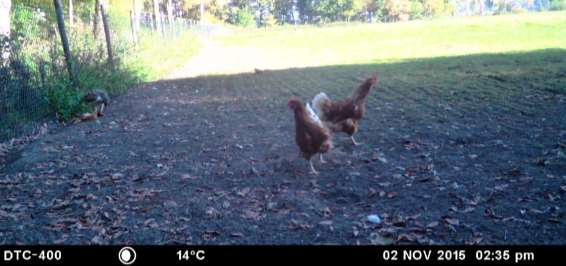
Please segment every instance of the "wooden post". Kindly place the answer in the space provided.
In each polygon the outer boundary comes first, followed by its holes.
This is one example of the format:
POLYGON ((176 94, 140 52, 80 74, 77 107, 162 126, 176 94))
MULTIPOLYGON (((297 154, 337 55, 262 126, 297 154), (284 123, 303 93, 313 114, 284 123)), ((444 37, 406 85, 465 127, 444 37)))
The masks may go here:
POLYGON ((74 15, 73 0, 69 0, 69 25, 71 29, 74 25, 74 15))
POLYGON ((63 11, 62 6, 60 0, 53 0, 55 8, 57 19, 58 31, 59 31, 62 44, 67 67, 72 84, 78 89, 78 83, 74 75, 71 58, 68 41, 65 29, 63 11))
POLYGON ((108 61, 112 68, 113 67, 114 67, 113 57, 113 53, 112 48, 111 39, 108 22, 107 14, 104 5, 100 5, 100 13, 101 11, 103 25, 106 42, 108 57, 108 61))
POLYGON ((133 10, 130 11, 131 28, 132 36, 132 40, 135 46, 136 44, 137 46, 137 27, 135 11, 133 10))

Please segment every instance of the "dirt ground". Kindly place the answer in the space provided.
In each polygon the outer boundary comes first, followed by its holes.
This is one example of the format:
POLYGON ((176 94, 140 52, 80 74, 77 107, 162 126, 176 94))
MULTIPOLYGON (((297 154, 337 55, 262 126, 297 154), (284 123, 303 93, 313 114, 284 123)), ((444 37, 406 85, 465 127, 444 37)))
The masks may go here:
MULTIPOLYGON (((257 74, 238 74, 178 79, 144 84, 113 100, 105 116, 97 121, 73 125, 47 135, 24 148, 2 171, 0 179, 0 244, 233 244, 479 244, 566 244, 565 196, 566 192, 566 77, 560 69, 529 76, 501 71, 499 76, 485 75, 460 60, 455 63, 428 61, 377 67, 373 65, 286 69, 257 74), (381 75, 380 85, 369 93, 366 117, 362 120, 357 138, 363 145, 353 146, 346 135, 334 135, 335 149, 328 154, 326 164, 315 164, 320 171, 320 176, 309 175, 307 162, 300 158, 294 140, 294 120, 286 104, 291 94, 306 101, 322 90, 335 99, 345 96, 366 77, 377 70, 381 75), (430 73, 455 73, 454 83, 435 82, 430 73), (371 224, 366 217, 373 213, 383 220, 378 224, 371 224), (400 73, 399 69, 411 69, 415 71, 400 73)), ((566 62, 553 59, 552 64, 560 65, 566 62)), ((508 68, 516 68, 516 62, 509 61, 508 68)), ((506 58, 494 57, 498 63, 506 58)))

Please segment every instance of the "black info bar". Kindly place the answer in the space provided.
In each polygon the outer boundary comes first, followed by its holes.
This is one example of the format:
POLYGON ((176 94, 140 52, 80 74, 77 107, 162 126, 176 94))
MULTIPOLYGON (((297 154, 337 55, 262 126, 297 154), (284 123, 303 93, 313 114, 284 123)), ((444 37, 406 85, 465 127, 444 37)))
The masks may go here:
POLYGON ((318 264, 329 263, 333 264, 370 263, 369 265, 457 265, 467 264, 486 265, 532 265, 563 261, 566 253, 566 245, 558 246, 524 246, 520 245, 504 246, 392 246, 335 246, 331 245, 303 246, 298 245, 284 246, 257 246, 251 245, 229 246, 180 246, 174 245, 152 246, 131 245, 115 246, 71 246, 59 245, 29 246, 16 245, 12 246, 0 246, 2 258, 0 265, 82 265, 86 263, 93 263, 97 265, 208 265, 243 263, 314 263, 318 264))

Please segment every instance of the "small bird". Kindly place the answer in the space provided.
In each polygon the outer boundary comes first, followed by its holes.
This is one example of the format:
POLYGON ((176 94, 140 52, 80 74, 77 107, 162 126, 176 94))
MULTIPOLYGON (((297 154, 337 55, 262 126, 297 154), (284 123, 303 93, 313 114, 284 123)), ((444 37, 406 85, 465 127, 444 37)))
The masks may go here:
POLYGON ((94 112, 96 113, 96 117, 105 115, 103 113, 104 109, 108 104, 110 100, 110 99, 106 91, 102 90, 94 90, 89 92, 83 97, 83 101, 84 101, 89 104, 94 105, 94 112))

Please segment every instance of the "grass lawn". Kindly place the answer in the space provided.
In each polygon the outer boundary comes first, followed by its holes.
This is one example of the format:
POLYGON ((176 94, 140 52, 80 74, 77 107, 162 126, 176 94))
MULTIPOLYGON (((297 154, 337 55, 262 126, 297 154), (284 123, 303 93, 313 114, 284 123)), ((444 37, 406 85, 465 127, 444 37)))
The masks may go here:
POLYGON ((294 67, 397 62, 410 59, 490 53, 523 52, 551 48, 566 48, 566 12, 543 12, 514 15, 506 15, 486 17, 452 18, 406 22, 389 24, 368 24, 317 26, 282 27, 269 29, 257 29, 235 30, 235 34, 224 35, 218 39, 226 48, 245 47, 254 50, 255 58, 249 58, 256 61, 258 66, 266 68, 285 68, 294 67))
POLYGON ((166 76, 172 71, 185 65, 190 58, 196 54, 200 46, 200 42, 196 33, 190 31, 186 31, 176 38, 163 38, 158 34, 142 34, 140 38, 140 42, 139 46, 127 63, 131 65, 144 76, 144 81, 154 81, 166 76))

